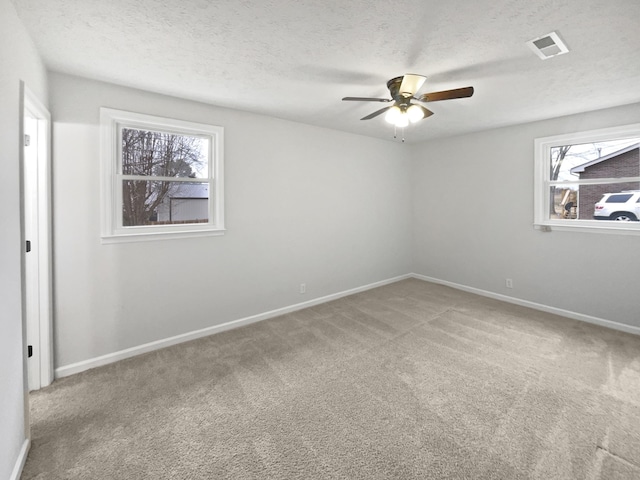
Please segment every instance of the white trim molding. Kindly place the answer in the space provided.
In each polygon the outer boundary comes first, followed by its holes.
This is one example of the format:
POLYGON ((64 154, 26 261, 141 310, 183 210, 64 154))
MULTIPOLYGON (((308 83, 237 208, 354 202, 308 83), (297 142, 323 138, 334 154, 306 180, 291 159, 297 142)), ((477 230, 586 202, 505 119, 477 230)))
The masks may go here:
POLYGON ((457 289, 513 304, 519 305, 573 319, 633 334, 640 335, 640 328, 549 306, 443 280, 414 273, 411 273, 328 295, 266 312, 217 325, 140 345, 60 367, 55 370, 55 378, 61 378, 146 353, 193 340, 265 320, 362 292, 410 278, 448 286, 457 289))
MULTIPOLYGON (((580 177, 580 170, 575 166, 571 171, 575 178, 554 179, 550 178, 552 162, 552 150, 557 147, 587 144, 601 145, 605 142, 622 141, 637 143, 640 136, 640 123, 539 138, 534 139, 534 228, 548 232, 553 230, 630 235, 640 235, 640 222, 633 221, 627 222, 615 221, 607 219, 583 219, 578 212, 578 218, 573 219, 551 218, 550 212, 551 208, 550 188, 558 188, 572 190, 579 196, 580 186, 611 186, 603 191, 614 193, 624 191, 628 188, 623 186, 640 182, 640 176, 626 177, 597 178, 593 179, 580 177)), ((628 144, 619 150, 589 161, 585 159, 582 166, 595 163, 627 151, 630 145, 628 144)))
MULTIPOLYGON (((34 296, 33 300, 38 333, 28 338, 38 350, 36 357, 39 361, 38 369, 39 378, 29 378, 34 390, 50 385, 54 377, 52 284, 53 286, 52 267, 52 225, 51 136, 51 116, 49 111, 27 85, 23 83, 23 116, 28 115, 35 119, 38 139, 37 146, 36 186, 37 190, 35 206, 37 213, 35 236, 37 260, 36 287, 28 290, 26 286, 24 292, 30 291, 34 296)), ((25 162, 23 157, 20 162, 25 162)), ((24 156, 24 150, 20 155, 24 156)))
POLYGON ((20 451, 13 470, 8 480, 20 480, 21 475, 27 458, 31 443, 29 439, 26 439, 24 442, 20 451))
POLYGON ((55 372, 56 378, 61 378, 142 354, 167 347, 247 325, 307 308, 361 292, 411 278, 410 273, 381 281, 354 288, 274 310, 194 331, 189 332, 168 338, 144 344, 115 352, 57 368, 55 372))
POLYGON ((102 243, 114 243, 179 238, 208 235, 224 235, 224 127, 101 107, 100 111, 101 139, 101 237, 102 243), (202 185, 207 187, 207 222, 198 223, 174 223, 159 225, 124 225, 122 213, 123 199, 123 182, 130 181, 177 183, 202 185), (123 168, 123 154, 122 139, 124 130, 140 130, 187 137, 197 137, 207 145, 206 154, 201 150, 202 158, 206 158, 206 176, 155 176, 152 171, 145 174, 126 174, 123 168))
POLYGON ((450 287, 482 296, 522 306, 572 319, 581 321, 637 335, 640 335, 640 327, 633 326, 600 318, 529 301, 492 292, 468 286, 415 273, 408 275, 413 278, 450 287))

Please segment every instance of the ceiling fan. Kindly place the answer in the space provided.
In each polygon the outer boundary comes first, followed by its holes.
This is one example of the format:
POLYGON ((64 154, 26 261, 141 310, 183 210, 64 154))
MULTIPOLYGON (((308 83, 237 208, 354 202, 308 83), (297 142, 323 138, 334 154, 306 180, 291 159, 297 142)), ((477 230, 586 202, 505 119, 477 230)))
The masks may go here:
POLYGON ((413 74, 407 74, 391 79, 386 83, 392 98, 344 97, 342 101, 394 102, 392 106, 387 106, 364 117, 360 120, 368 120, 387 112, 385 117, 386 121, 400 128, 405 127, 410 123, 414 123, 433 114, 434 113, 421 105, 410 102, 414 100, 420 102, 430 102, 453 99, 471 97, 474 92, 474 87, 468 87, 436 92, 415 96, 426 80, 425 76, 413 74))

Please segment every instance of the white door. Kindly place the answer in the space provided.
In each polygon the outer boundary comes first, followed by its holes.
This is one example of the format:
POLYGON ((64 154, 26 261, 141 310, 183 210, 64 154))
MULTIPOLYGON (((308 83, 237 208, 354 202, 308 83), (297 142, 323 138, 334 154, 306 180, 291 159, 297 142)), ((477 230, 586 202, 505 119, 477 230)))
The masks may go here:
POLYGON ((23 159, 24 197, 25 261, 25 282, 27 341, 30 356, 27 361, 29 391, 41 388, 40 375, 40 353, 39 284, 38 251, 39 247, 38 236, 38 168, 38 136, 37 119, 28 116, 25 111, 24 124, 24 152, 23 159))
POLYGON ((25 275, 24 284, 26 331, 29 358, 27 360, 28 386, 30 391, 44 387, 53 381, 52 316, 51 287, 51 232, 50 115, 46 109, 25 86, 24 94, 23 131, 24 135, 23 152, 23 179, 24 233, 25 242, 24 249, 25 275))

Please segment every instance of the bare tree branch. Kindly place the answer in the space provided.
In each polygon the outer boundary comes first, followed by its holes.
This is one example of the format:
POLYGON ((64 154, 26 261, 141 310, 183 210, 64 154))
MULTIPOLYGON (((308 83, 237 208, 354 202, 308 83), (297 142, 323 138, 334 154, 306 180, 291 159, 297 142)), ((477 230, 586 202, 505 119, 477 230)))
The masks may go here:
POLYGON ((175 184, 170 181, 171 178, 195 178, 198 172, 206 163, 207 159, 203 158, 201 147, 203 140, 196 137, 159 132, 124 128, 122 132, 122 172, 126 175, 166 177, 168 181, 127 180, 123 181, 123 225, 128 226, 148 224, 156 209, 170 192, 175 184))

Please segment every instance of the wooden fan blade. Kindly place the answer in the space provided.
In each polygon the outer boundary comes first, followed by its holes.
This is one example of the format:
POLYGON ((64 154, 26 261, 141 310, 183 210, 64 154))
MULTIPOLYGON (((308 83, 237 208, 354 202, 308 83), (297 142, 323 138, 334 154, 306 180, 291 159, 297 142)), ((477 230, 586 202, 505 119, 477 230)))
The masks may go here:
POLYGON ((427 78, 421 75, 411 74, 407 74, 403 76, 403 78, 399 90, 399 94, 408 94, 408 96, 413 96, 422 86, 427 78))
POLYGON ((389 102, 393 100, 391 99, 375 98, 367 97, 345 97, 341 99, 344 101, 362 101, 389 102))
POLYGON ((461 88, 437 92, 428 93, 416 98, 416 100, 423 102, 429 102, 445 100, 470 97, 474 94, 474 87, 464 87, 466 88, 461 88))
POLYGON ((360 119, 363 120, 368 120, 373 118, 383 113, 392 107, 393 106, 388 106, 374 112, 360 119))

